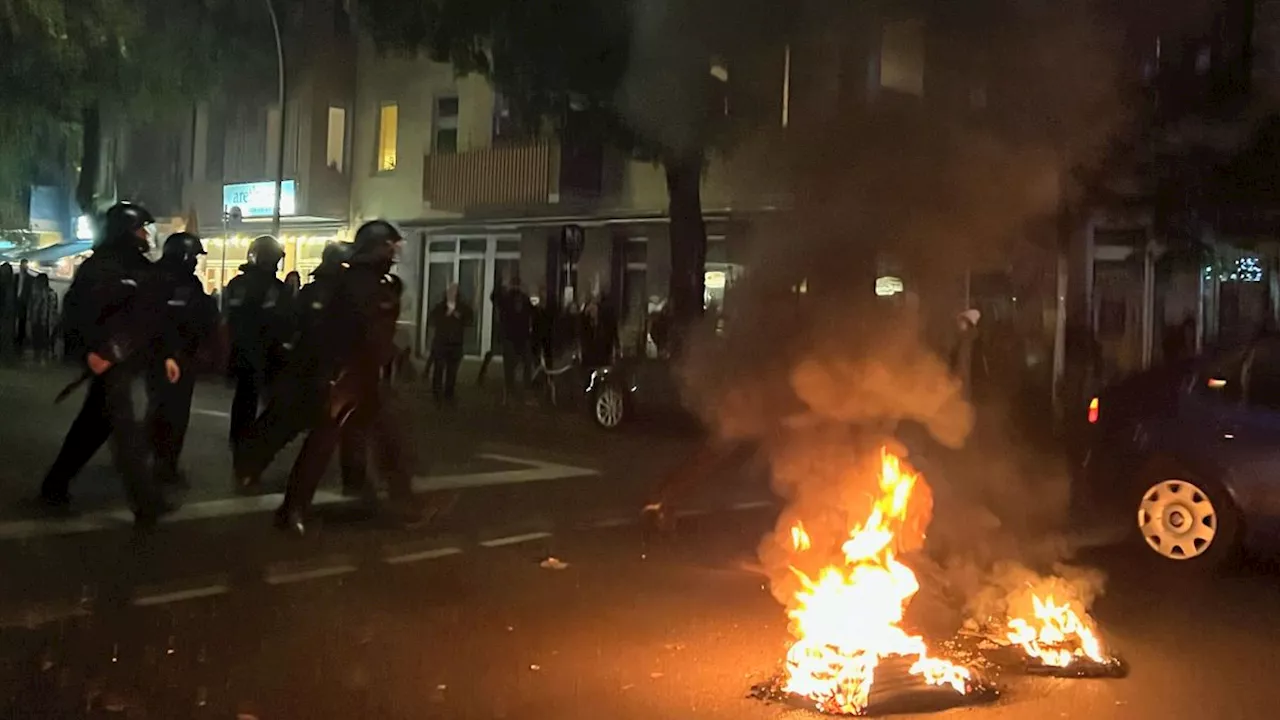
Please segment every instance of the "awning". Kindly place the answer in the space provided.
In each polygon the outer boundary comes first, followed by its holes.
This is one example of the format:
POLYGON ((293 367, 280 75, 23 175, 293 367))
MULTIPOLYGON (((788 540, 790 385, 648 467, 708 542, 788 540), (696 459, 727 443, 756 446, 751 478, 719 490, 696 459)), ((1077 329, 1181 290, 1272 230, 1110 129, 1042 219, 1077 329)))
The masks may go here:
POLYGON ((63 258, 91 251, 93 247, 93 241, 75 241, 55 244, 24 253, 16 254, 19 258, 43 264, 53 263, 63 258))

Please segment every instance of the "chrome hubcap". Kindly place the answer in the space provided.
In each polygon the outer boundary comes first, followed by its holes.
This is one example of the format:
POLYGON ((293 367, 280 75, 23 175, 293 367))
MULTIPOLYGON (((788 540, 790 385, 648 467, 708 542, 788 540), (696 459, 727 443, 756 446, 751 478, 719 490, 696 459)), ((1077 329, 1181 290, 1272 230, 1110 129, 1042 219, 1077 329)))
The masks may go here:
POLYGON ((610 388, 602 391, 597 398, 596 405, 597 420, 605 427, 612 428, 620 424, 624 413, 622 395, 615 389, 610 388))
POLYGON ((1148 546, 1161 555, 1170 559, 1183 560, 1198 557, 1207 551, 1214 540, 1218 526, 1217 510, 1205 492, 1194 484, 1183 480, 1165 480, 1151 486, 1143 496, 1137 514, 1138 526, 1148 546))

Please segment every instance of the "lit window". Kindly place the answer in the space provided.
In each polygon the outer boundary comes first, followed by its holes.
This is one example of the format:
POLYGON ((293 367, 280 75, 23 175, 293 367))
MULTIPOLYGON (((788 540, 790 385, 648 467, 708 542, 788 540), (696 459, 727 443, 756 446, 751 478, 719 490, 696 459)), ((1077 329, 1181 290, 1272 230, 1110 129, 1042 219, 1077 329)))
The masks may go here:
MULTIPOLYGON (((339 172, 345 172, 345 142, 346 138, 345 117, 346 112, 345 108, 330 106, 328 112, 328 126, 326 152, 326 162, 328 167, 339 172)), ((394 157, 395 151, 393 145, 392 152, 392 164, 394 168, 394 157)))
POLYGON ((880 84, 882 88, 919 96, 923 96, 925 55, 923 23, 917 20, 887 22, 882 28, 880 59, 880 84))
POLYGON ((379 118, 378 153, 378 170, 381 172, 394 171, 397 165, 398 104, 394 103, 386 103, 381 106, 379 118))

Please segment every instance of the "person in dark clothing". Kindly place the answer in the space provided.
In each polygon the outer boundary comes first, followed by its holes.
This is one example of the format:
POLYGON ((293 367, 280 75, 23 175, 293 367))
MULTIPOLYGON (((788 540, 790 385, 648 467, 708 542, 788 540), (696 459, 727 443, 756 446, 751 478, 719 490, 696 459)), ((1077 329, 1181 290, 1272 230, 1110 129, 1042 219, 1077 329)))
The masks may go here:
POLYGON ((396 355, 395 336, 403 286, 399 278, 390 273, 402 240, 400 233, 386 221, 371 221, 357 231, 348 268, 342 272, 314 339, 302 338, 300 344, 316 349, 317 377, 328 383, 325 405, 313 423, 291 471, 284 499, 275 516, 276 526, 297 534, 306 534, 310 507, 321 477, 346 426, 361 434, 357 442, 368 441, 376 450, 377 462, 403 525, 419 525, 424 515, 412 492, 413 461, 408 440, 402 434, 404 423, 391 416, 382 393, 390 388, 380 383, 381 369, 396 355))
POLYGON ((619 343, 617 324, 607 302, 602 300, 591 300, 581 313, 580 348, 583 368, 593 369, 612 365, 619 343))
POLYGON ((260 236, 251 243, 246 264, 240 266, 241 273, 226 284, 224 311, 231 339, 230 373, 235 383, 235 392, 231 407, 230 439, 233 446, 243 437, 246 430, 258 415, 261 403, 265 400, 268 385, 284 354, 284 346, 290 335, 292 301, 285 284, 275 276, 284 254, 283 246, 272 236, 260 236))
POLYGON ((48 276, 42 273, 34 277, 31 297, 28 307, 28 325, 34 361, 45 363, 50 359, 53 342, 52 331, 57 319, 57 296, 50 286, 48 276))
POLYGON ((289 293, 290 297, 295 297, 299 294, 302 283, 300 274, 296 271, 290 271, 285 275, 284 283, 289 293))
POLYGON ((166 315, 163 339, 166 357, 175 358, 184 370, 176 383, 169 380, 163 363, 153 362, 147 377, 149 408, 148 426, 155 454, 153 471, 157 481, 163 485, 180 484, 179 461, 188 427, 196 376, 196 359, 202 344, 211 340, 218 321, 218 310, 195 274, 198 257, 206 253, 201 239, 193 234, 181 232, 172 235, 165 241, 161 257, 154 266, 164 286, 166 315))
POLYGON ((465 330, 474 322, 472 309, 458 297, 458 283, 451 283, 448 287, 444 298, 432 308, 428 317, 428 326, 434 330, 431 345, 431 355, 433 360, 432 383, 432 394, 436 402, 454 403, 457 369, 462 359, 465 330))
MULTIPOLYGON (((133 404, 133 389, 160 347, 164 321, 163 283, 158 282, 145 253, 149 248, 149 227, 155 222, 145 208, 122 202, 106 212, 104 239, 80 268, 66 298, 67 317, 83 340, 85 377, 91 378, 86 399, 41 487, 40 499, 51 509, 65 508, 70 504, 69 483, 103 443, 111 439, 115 463, 122 476, 137 525, 152 526, 169 507, 147 468, 147 443, 133 404)), ((181 379, 182 369, 175 358, 163 358, 167 381, 175 384, 181 379)))
POLYGON ((503 360, 504 388, 504 402, 514 396, 520 396, 531 381, 532 373, 531 341, 533 314, 533 307, 529 296, 523 291, 519 277, 512 277, 506 289, 495 290, 491 298, 494 304, 499 325, 501 353, 503 360), (516 380, 517 369, 520 369, 522 384, 517 387, 516 380))
POLYGON ((0 265, 0 356, 5 360, 11 360, 15 355, 16 313, 17 309, 16 279, 12 265, 6 261, 0 265))
MULTIPOLYGON (((328 307, 350 254, 348 243, 331 243, 324 248, 321 264, 312 272, 312 281, 301 287, 296 304, 297 314, 291 352, 265 410, 253 423, 235 449, 234 464, 238 484, 244 488, 256 487, 260 476, 278 453, 299 434, 306 430, 324 410, 329 379, 321 376, 324 325, 328 307)), ((352 426, 344 426, 341 440, 340 459, 344 496, 361 496, 367 489, 367 448, 360 444, 352 426)))
POLYGON ((531 328, 532 346, 534 361, 552 367, 554 358, 555 313, 553 309, 547 301, 546 293, 544 288, 539 288, 539 293, 531 298, 532 314, 531 328))
POLYGON ((16 318, 15 345, 18 355, 21 356, 25 350, 29 340, 28 334, 29 328, 29 310, 33 292, 35 276, 29 269, 29 261, 24 259, 19 262, 18 270, 15 276, 15 287, 16 301, 15 314, 16 318))

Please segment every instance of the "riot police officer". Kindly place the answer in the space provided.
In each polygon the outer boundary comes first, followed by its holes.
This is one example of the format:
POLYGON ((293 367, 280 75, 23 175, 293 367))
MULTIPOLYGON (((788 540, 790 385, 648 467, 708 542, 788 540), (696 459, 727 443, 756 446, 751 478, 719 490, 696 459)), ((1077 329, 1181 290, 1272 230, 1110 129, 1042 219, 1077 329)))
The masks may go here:
MULTIPOLYGON (((143 429, 134 408, 133 391, 151 361, 163 330, 164 310, 163 291, 145 254, 150 250, 150 232, 155 220, 143 207, 121 202, 107 210, 102 241, 80 267, 66 298, 64 318, 83 342, 85 375, 90 378, 87 395, 41 488, 41 500, 52 508, 64 508, 70 503, 69 482, 108 439, 138 525, 151 526, 169 508, 147 469, 148 452, 143 429)), ((162 358, 167 381, 177 383, 182 370, 175 358, 162 358)))
POLYGON ((163 245, 161 257, 155 265, 160 280, 164 285, 166 312, 163 341, 166 357, 174 357, 182 369, 178 382, 169 382, 163 363, 153 363, 148 373, 149 427, 155 452, 154 473, 160 484, 174 484, 180 480, 178 464, 188 426, 196 376, 196 357, 202 343, 210 338, 217 324, 217 310, 211 297, 206 294, 202 282, 194 275, 199 256, 207 254, 200 238, 192 233, 180 232, 170 236, 163 245))
POLYGON ((386 482, 399 520, 408 525, 421 523, 424 515, 412 492, 413 459, 409 454, 409 445, 401 435, 404 426, 390 417, 380 391, 380 371, 397 354, 394 340, 403 287, 399 278, 390 273, 403 237, 386 221, 372 221, 362 226, 356 234, 348 267, 339 277, 317 337, 316 354, 318 376, 329 381, 324 410, 317 416, 291 471, 284 500, 276 515, 277 526, 301 534, 306 532, 307 515, 318 484, 346 425, 355 424, 374 449, 379 470, 386 482))
POLYGON ((227 284, 224 296, 224 311, 231 339, 231 376, 235 384, 235 392, 231 407, 230 438, 233 448, 256 418, 265 395, 270 376, 280 362, 290 330, 291 299, 285 285, 276 275, 284 254, 283 246, 272 236, 260 236, 251 242, 246 263, 240 267, 241 273, 227 284))
MULTIPOLYGON (((334 242, 325 247, 320 265, 312 272, 312 281, 302 287, 297 296, 296 332, 288 360, 265 411, 251 426, 235 450, 235 472, 242 488, 258 485, 257 478, 271 461, 292 439, 312 425, 324 408, 329 378, 321 376, 322 354, 329 343, 324 336, 328 308, 350 255, 351 244, 334 242)), ((340 453, 344 494, 357 497, 366 489, 367 451, 355 438, 354 423, 343 427, 340 453)))

